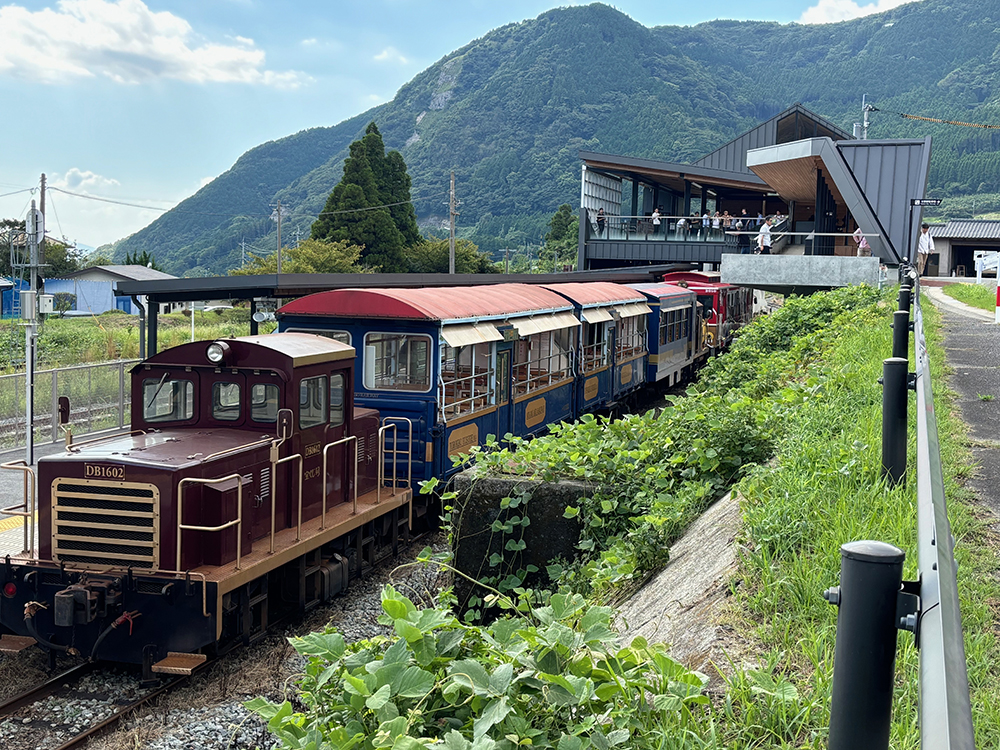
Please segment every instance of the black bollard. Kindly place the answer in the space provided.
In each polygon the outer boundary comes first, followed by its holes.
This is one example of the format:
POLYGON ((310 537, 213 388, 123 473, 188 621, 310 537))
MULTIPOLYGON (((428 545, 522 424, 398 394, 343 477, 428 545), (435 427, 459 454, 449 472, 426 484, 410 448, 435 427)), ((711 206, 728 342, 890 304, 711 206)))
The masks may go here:
POLYGON ((856 541, 841 546, 840 586, 827 591, 824 595, 830 603, 838 605, 837 628, 828 750, 885 750, 889 747, 897 625, 896 620, 897 597, 901 587, 902 571, 905 554, 895 546, 875 541, 856 541))
POLYGON ((912 287, 903 284, 900 288, 898 298, 898 309, 901 310, 910 311, 912 299, 912 287))
POLYGON ((892 326, 893 330, 892 345, 892 357, 897 358, 908 359, 909 339, 909 311, 901 309, 894 312, 892 326))
POLYGON ((899 484, 904 480, 906 472, 907 454, 908 360, 894 357, 883 361, 883 375, 882 380, 883 392, 882 449, 882 477, 888 477, 891 484, 899 484))

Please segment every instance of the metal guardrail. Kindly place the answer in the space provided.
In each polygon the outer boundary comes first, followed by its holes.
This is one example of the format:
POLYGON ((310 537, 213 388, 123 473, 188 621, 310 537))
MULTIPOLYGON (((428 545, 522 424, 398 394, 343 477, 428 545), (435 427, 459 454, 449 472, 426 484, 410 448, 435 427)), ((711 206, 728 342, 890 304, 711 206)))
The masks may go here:
MULTIPOLYGON (((59 395, 68 396, 72 404, 70 419, 81 435, 115 428, 121 429, 130 422, 130 384, 128 370, 140 360, 120 360, 116 361, 35 371, 34 430, 36 445, 59 442, 62 438, 60 431, 58 401, 59 395)), ((23 448, 26 442, 25 423, 25 373, 0 375, 0 450, 23 448)))
POLYGON ((889 749, 897 630, 913 631, 920 654, 919 677, 919 718, 921 747, 937 750, 972 750, 975 746, 967 668, 962 631, 953 539, 949 525, 922 310, 919 301, 919 280, 909 267, 902 269, 899 309, 894 316, 893 356, 883 362, 883 434, 882 475, 889 487, 906 480, 906 457, 908 390, 916 390, 917 469, 916 473, 918 581, 901 581, 905 552, 891 545, 875 541, 855 541, 841 546, 840 585, 827 590, 823 596, 839 608, 829 738, 829 750, 889 749), (907 360, 911 291, 913 296, 916 372, 909 374, 907 360))

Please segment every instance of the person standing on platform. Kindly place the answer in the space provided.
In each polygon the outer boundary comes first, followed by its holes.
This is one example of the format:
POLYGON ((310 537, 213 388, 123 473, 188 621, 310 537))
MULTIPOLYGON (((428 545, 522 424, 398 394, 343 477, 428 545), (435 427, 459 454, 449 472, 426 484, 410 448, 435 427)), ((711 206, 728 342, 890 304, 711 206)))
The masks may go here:
POLYGON ((606 218, 605 213, 603 208, 599 208, 597 213, 596 222, 599 237, 603 237, 605 229, 606 223, 606 218))
POLYGON ((757 254, 771 254, 771 229, 772 219, 767 216, 760 227, 757 237, 757 254))
POLYGON ((660 227, 661 221, 661 216, 659 206, 653 210, 651 215, 653 231, 653 235, 655 236, 659 234, 660 227))
POLYGON ((744 227, 744 221, 740 220, 735 223, 735 229, 737 232, 737 246, 739 254, 750 254, 752 246, 750 241, 749 234, 743 231, 749 227, 744 227))
POLYGON ((918 254, 918 275, 923 277, 929 256, 935 252, 934 242, 929 232, 929 226, 925 221, 921 226, 921 233, 918 240, 917 252, 918 254))
POLYGON ((858 227, 853 234, 853 238, 856 244, 857 250, 857 257, 870 257, 872 253, 871 248, 860 227, 858 227))

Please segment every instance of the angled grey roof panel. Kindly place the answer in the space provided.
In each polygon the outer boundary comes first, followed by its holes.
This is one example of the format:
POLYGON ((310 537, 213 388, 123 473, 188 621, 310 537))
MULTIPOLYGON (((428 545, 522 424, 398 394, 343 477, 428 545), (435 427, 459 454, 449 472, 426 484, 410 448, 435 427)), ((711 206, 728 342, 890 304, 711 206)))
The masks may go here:
MULTIPOLYGON (((838 142, 836 146, 893 245, 901 256, 907 254, 915 232, 907 227, 910 215, 909 199, 924 197, 928 178, 931 141, 929 137, 920 141, 899 140, 885 141, 858 140, 838 142)), ((920 222, 920 209, 913 211, 914 227, 920 222)))
POLYGON ((800 114, 833 133, 840 138, 847 139, 851 136, 833 123, 807 109, 797 103, 694 162, 694 164, 729 171, 741 172, 752 174, 746 163, 746 154, 748 150, 765 147, 777 144, 779 121, 791 115, 800 114))

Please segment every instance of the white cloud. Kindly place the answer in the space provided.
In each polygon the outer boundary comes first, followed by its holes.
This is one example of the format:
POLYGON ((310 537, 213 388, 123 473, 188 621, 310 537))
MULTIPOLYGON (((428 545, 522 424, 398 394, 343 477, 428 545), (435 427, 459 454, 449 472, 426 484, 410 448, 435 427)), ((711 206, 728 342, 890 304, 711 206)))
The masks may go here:
POLYGON ((95 189, 100 190, 119 186, 120 184, 117 180, 99 175, 93 172, 73 167, 63 175, 55 174, 50 181, 50 185, 76 192, 84 192, 95 189))
POLYGON ((304 39, 299 43, 303 46, 314 46, 318 43, 318 39, 313 37, 311 38, 304 39))
POLYGON ((882 0, 864 5, 860 5, 853 0, 819 0, 817 4, 807 9, 802 15, 798 22, 805 24, 821 24, 839 22, 890 10, 913 0, 882 0))
POLYGON ((374 61, 395 63, 403 65, 407 65, 409 61, 397 50, 393 47, 389 46, 384 49, 373 57, 374 61))
POLYGON ((22 6, 8 5, 0 8, 0 74, 53 83, 103 76, 121 84, 136 84, 160 78, 197 83, 242 83, 294 88, 312 81, 307 75, 295 71, 275 72, 264 69, 265 53, 256 47, 251 39, 236 36, 234 44, 213 43, 199 37, 187 21, 169 12, 153 12, 140 0, 60 0, 55 7, 33 12, 22 6))

